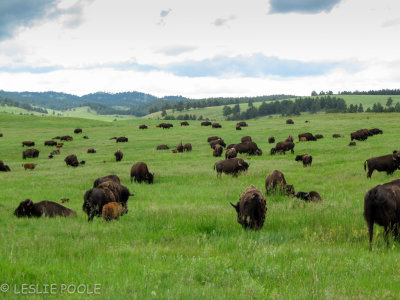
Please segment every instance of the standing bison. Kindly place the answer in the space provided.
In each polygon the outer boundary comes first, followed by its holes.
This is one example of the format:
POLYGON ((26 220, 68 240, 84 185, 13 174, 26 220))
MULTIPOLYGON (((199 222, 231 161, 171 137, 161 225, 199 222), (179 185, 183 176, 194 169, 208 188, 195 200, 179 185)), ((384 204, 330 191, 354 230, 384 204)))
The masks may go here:
POLYGON ((225 159, 229 159, 234 158, 237 156, 237 153, 235 149, 233 148, 229 149, 227 149, 225 153, 225 159))
POLYGON ((389 176, 389 174, 393 174, 394 171, 400 168, 400 151, 393 151, 393 154, 391 154, 383 156, 371 158, 365 161, 364 164, 364 170, 365 172, 368 165, 368 169, 367 178, 370 178, 374 170, 376 170, 380 172, 385 171, 389 176))
POLYGON ((169 148, 167 145, 163 144, 158 146, 157 145, 156 150, 168 150, 169 148))
POLYGON ((226 174, 232 174, 234 178, 235 177, 237 176, 239 172, 247 171, 249 167, 249 164, 245 162, 242 158, 236 158, 238 157, 226 160, 222 160, 216 163, 215 162, 214 168, 217 172, 217 177, 221 177, 222 173, 222 172, 226 174))
POLYGON ((69 155, 63 160, 65 161, 67 166, 78 167, 80 163, 82 165, 86 163, 83 161, 79 162, 76 155, 72 154, 73 155, 69 155))
POLYGON ((82 133, 82 129, 80 128, 78 128, 74 130, 74 132, 75 134, 82 133))
POLYGON ((154 173, 150 173, 148 169, 147 164, 143 162, 138 162, 131 167, 130 178, 131 184, 133 180, 140 183, 143 181, 149 183, 147 184, 152 184, 153 182, 154 177, 154 173))
POLYGON ((119 137, 117 138, 116 139, 116 143, 123 142, 128 142, 128 138, 126 137, 119 137))
POLYGON ((223 148, 220 144, 216 144, 213 149, 213 156, 215 157, 219 157, 221 156, 223 152, 223 148))
POLYGON ((255 142, 247 142, 243 143, 240 143, 233 146, 237 153, 246 153, 250 155, 258 155, 258 156, 262 155, 262 151, 257 145, 255 142))
POLYGON ((301 155, 297 155, 295 159, 295 161, 302 161, 303 163, 303 167, 311 166, 312 162, 312 156, 308 154, 303 154, 301 155))
POLYGON ((294 149, 295 145, 293 142, 289 142, 283 141, 285 142, 279 142, 274 146, 276 147, 271 148, 270 153, 272 155, 276 154, 278 152, 281 154, 285 154, 287 153, 285 152, 290 150, 293 155, 294 153, 294 149))
POLYGON ((191 143, 186 143, 183 147, 184 151, 188 151, 186 152, 192 151, 192 147, 191 143))
POLYGON ((375 223, 384 227, 384 237, 388 246, 389 246, 388 235, 390 231, 397 240, 399 236, 400 216, 400 180, 398 179, 384 184, 376 186, 367 192, 364 198, 364 217, 367 223, 369 234, 369 238, 370 250, 372 250, 373 228, 375 223))
POLYGON ((121 161, 123 157, 123 153, 119 148, 114 154, 115 157, 117 162, 121 161))
POLYGON ((212 123, 208 121, 203 121, 205 122, 201 122, 201 126, 210 126, 212 123))
POLYGON ((37 158, 39 155, 39 150, 35 149, 31 148, 33 149, 28 149, 23 151, 23 159, 30 158, 37 158))
POLYGON ((189 126, 189 123, 186 121, 182 122, 179 124, 182 126, 189 126))
POLYGON ((299 141, 316 141, 317 139, 310 133, 303 133, 298 135, 299 141))
POLYGON ((32 141, 23 141, 22 144, 23 148, 25 146, 30 147, 35 146, 35 143, 32 141))
POLYGON ((3 161, 1 159, 0 161, 0 171, 5 172, 11 171, 10 170, 10 169, 8 165, 5 165, 3 161))
POLYGON ((31 199, 26 199, 20 203, 18 207, 14 210, 14 215, 19 218, 22 217, 43 217, 41 216, 48 217, 55 217, 59 216, 66 217, 70 216, 75 218, 77 215, 74 211, 55 202, 51 201, 44 200, 36 203, 33 203, 31 199))
POLYGON ((139 124, 139 129, 145 130, 143 129, 148 129, 148 127, 144 124, 140 125, 139 124))
POLYGON ((235 209, 237 213, 237 222, 242 225, 243 228, 246 229, 258 230, 262 228, 264 223, 267 210, 266 204, 266 200, 260 190, 259 190, 253 185, 251 185, 243 192, 235 206, 232 202, 231 204, 235 209))
POLYGON ((275 143, 275 138, 272 136, 268 138, 268 143, 271 143, 269 144, 274 143, 275 143))
POLYGON ((128 213, 128 209, 126 203, 120 202, 109 202, 103 206, 102 213, 102 220, 105 221, 110 221, 115 219, 119 219, 119 217, 127 213, 128 213))
POLYGON ((270 173, 266 179, 265 186, 267 195, 278 192, 284 192, 289 195, 295 193, 293 185, 287 185, 285 178, 283 173, 278 170, 275 170, 270 173))

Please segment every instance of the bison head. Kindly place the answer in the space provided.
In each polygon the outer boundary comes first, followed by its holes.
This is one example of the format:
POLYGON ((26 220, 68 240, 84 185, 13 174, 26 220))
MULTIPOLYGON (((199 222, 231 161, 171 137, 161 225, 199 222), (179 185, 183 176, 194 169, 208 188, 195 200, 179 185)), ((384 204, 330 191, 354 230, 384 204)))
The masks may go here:
POLYGON ((241 171, 247 171, 248 167, 249 169, 249 164, 247 162, 243 161, 238 161, 238 170, 241 171))
POLYGON ((15 208, 14 214, 15 216, 20 217, 26 217, 24 216, 30 217, 32 216, 32 212, 33 204, 32 200, 28 199, 27 199, 23 201, 22 201, 16 209, 15 208))
POLYGON ((149 184, 153 184, 154 174, 155 173, 147 173, 145 176, 144 181, 148 183, 149 184))
POLYGON ((285 190, 287 194, 288 195, 292 195, 292 194, 294 195, 295 194, 295 190, 293 185, 286 185, 285 190))
POLYGON ((257 149, 255 152, 256 155, 261 156, 262 154, 262 150, 258 148, 257 149))
POLYGON ((237 222, 243 226, 243 228, 247 228, 248 226, 249 225, 247 220, 246 220, 241 212, 240 207, 240 202, 236 202, 238 203, 236 205, 231 202, 230 203, 235 209, 237 213, 237 222))
POLYGON ((302 155, 297 155, 295 159, 295 161, 301 161, 302 159, 302 155))
POLYGON ((274 155, 276 152, 276 148, 271 148, 270 153, 270 155, 274 155))
POLYGON ((393 159, 395 163, 396 164, 398 169, 400 169, 400 151, 394 150, 393 153, 393 159))

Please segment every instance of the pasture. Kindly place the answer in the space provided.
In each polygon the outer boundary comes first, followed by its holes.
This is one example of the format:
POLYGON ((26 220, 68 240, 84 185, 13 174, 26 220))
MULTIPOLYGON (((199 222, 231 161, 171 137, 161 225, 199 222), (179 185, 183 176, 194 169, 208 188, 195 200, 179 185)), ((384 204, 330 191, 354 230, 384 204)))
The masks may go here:
MULTIPOLYGON (((367 180, 363 162, 370 157, 388 154, 399 147, 399 114, 323 114, 294 117, 295 125, 285 125, 286 118, 263 118, 247 121, 249 126, 240 131, 235 131, 235 122, 221 121, 222 128, 201 127, 199 121, 189 121, 190 127, 180 127, 178 121, 172 121, 175 127, 165 130, 154 127, 160 121, 140 119, 112 122, 73 118, 21 116, 0 113, 0 159, 11 168, 11 173, 0 172, 1 191, 0 196, 0 284, 74 284, 101 284, 99 299, 214 299, 275 298, 280 299, 397 298, 400 293, 400 271, 397 265, 400 254, 400 245, 392 241, 387 249, 382 237, 382 228, 375 225, 373 252, 369 251, 367 228, 362 215, 364 194, 372 187, 399 177, 400 170, 390 176, 376 172, 367 180), (288 183, 294 185, 296 191, 319 191, 323 203, 306 203, 297 199, 279 195, 266 197, 268 209, 264 226, 259 232, 245 231, 237 222, 236 213, 229 203, 238 201, 239 195, 252 183, 265 194, 264 180, 273 169, 282 170, 288 183), (97 218, 90 224, 82 210, 83 196, 97 177, 116 173, 135 196, 128 200, 129 213, 117 221, 106 223, 97 218), (264 152, 262 156, 238 155, 251 163, 248 172, 235 178, 224 174, 218 180, 212 165, 221 158, 214 158, 206 138, 214 135, 222 137, 227 144, 240 142, 241 136, 250 135, 264 152), (70 199, 65 205, 77 212, 78 218, 16 218, 12 211, 27 197, 34 201, 70 199), (144 161, 155 174, 154 185, 130 183, 130 167, 137 161, 144 161), (277 142, 283 140, 290 134, 295 138, 295 154, 269 156, 269 149, 275 145, 267 142, 268 136, 275 136, 277 142), (381 128, 385 134, 371 137, 353 147, 348 146, 350 132, 363 128, 381 128), (60 154, 51 159, 46 158, 54 148, 43 146, 44 141, 59 135, 71 135, 75 140, 65 143, 60 154), (33 140, 40 151, 40 158, 22 160, 23 140, 33 140), (174 154, 169 150, 157 151, 155 146, 164 144, 175 147, 180 141, 192 143, 193 151, 174 154), (315 142, 298 142, 297 134, 304 132, 323 134, 324 138, 315 142), (74 153, 87 164, 74 168, 65 166, 64 157, 74 153), (310 153, 313 157, 313 166, 306 168, 294 160, 297 154, 310 153), (116 162, 113 153, 120 148, 124 154, 122 162, 116 162), (38 163, 34 170, 23 170, 22 162, 38 163), (114 136, 127 136, 129 143, 115 143, 114 136), (140 124, 148 124, 149 130, 138 130, 140 124), (73 129, 83 128, 83 134, 73 134, 73 129), (88 155, 87 148, 95 148, 97 153, 88 155), (334 133, 343 134, 343 138, 331 138, 334 133)), ((84 295, 62 293, 55 298, 88 298, 84 295)), ((0 294, 3 299, 24 298, 10 291, 0 294)), ((43 295, 30 295, 38 300, 43 295)))

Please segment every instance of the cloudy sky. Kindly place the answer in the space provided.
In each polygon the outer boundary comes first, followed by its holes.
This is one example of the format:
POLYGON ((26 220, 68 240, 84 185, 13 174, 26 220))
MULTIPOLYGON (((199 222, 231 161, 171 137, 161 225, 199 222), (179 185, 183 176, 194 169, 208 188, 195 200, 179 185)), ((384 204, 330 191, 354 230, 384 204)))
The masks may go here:
POLYGON ((80 95, 98 91, 112 92, 139 91, 159 96, 170 95, 181 95, 192 98, 218 96, 250 96, 282 93, 308 96, 312 90, 363 90, 387 88, 400 88, 400 0, 266 0, 146 0, 0 0, 0 89, 11 91, 56 91, 80 95))

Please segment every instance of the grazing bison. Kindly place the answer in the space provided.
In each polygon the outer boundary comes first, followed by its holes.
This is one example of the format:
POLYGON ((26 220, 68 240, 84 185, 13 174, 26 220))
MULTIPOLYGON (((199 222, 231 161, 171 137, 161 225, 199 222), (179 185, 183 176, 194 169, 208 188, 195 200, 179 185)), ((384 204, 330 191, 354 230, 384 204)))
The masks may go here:
POLYGON ((167 145, 163 144, 158 146, 157 146, 156 150, 168 150, 169 148, 167 145))
POLYGON ((360 141, 364 141, 368 139, 369 134, 369 130, 367 129, 360 129, 360 130, 353 132, 350 134, 351 140, 352 142, 354 139, 360 141))
POLYGON ((179 124, 182 126, 189 126, 189 123, 186 121, 182 122, 179 124))
POLYGON ((285 154, 287 153, 285 152, 290 150, 293 155, 294 153, 294 149, 295 145, 293 142, 289 142, 283 141, 285 142, 278 142, 275 146, 274 148, 271 148, 270 153, 272 155, 276 154, 278 152, 281 154, 285 154))
POLYGON ((237 222, 242 225, 243 229, 248 229, 258 230, 262 228, 264 223, 267 210, 266 204, 266 200, 263 195, 261 191, 257 189, 253 184, 245 190, 239 198, 239 200, 236 204, 230 203, 235 209, 237 213, 237 222))
POLYGON ((55 157, 51 154, 47 157, 50 159, 54 158, 55 157))
POLYGON ((96 153, 96 150, 93 148, 89 148, 87 151, 87 153, 96 153))
POLYGON ((182 142, 180 142, 177 146, 176 148, 178 152, 182 153, 184 150, 184 148, 182 142))
POLYGON ((235 149, 233 148, 229 149, 227 149, 225 153, 225 159, 229 159, 234 158, 237 156, 237 153, 235 149))
POLYGON ((101 184, 107 181, 112 181, 116 183, 120 184, 120 179, 117 175, 111 174, 109 175, 105 175, 107 176, 101 177, 96 179, 93 184, 93 188, 95 188, 99 186, 101 184))
POLYGON ((78 162, 77 156, 73 154, 72 155, 68 155, 64 160, 65 161, 67 166, 69 165, 75 167, 77 167, 80 163, 81 165, 85 164, 85 161, 78 162))
POLYGON ((57 143, 56 148, 60 148, 63 147, 64 143, 57 143))
MULTIPOLYGON (((298 137, 299 137, 299 141, 303 141, 301 139, 302 137, 306 138, 306 141, 316 141, 317 139, 310 133, 301 133, 303 134, 299 134, 298 137)), ((304 139, 303 140, 304 142, 304 139)))
POLYGON ((288 119, 287 121, 286 119, 286 124, 294 124, 294 121, 292 119, 288 119))
POLYGON ((25 171, 28 169, 32 170, 35 169, 35 168, 37 164, 33 163, 26 163, 21 165, 24 167, 25 171))
POLYGON ((212 123, 212 128, 222 128, 222 124, 221 126, 220 124, 216 122, 217 123, 212 123))
POLYGON ((245 162, 242 158, 236 158, 238 157, 230 159, 218 161, 219 162, 215 163, 214 168, 217 172, 217 177, 221 177, 223 171, 226 174, 232 174, 234 178, 235 177, 237 176, 239 172, 247 171, 249 167, 249 164, 245 162))
POLYGON ((244 143, 240 143, 233 146, 237 153, 247 153, 250 155, 258 155, 258 156, 262 155, 262 151, 257 145, 255 142, 248 142, 244 143))
POLYGON ((384 184, 375 186, 367 192, 364 198, 364 217, 367 223, 369 234, 369 238, 370 250, 372 250, 373 231, 374 223, 384 227, 384 237, 388 246, 389 246, 388 235, 390 231, 397 240, 399 236, 400 216, 400 180, 398 179, 384 184))
POLYGON ((288 195, 293 194, 295 193, 293 185, 287 185, 285 178, 283 173, 278 170, 275 170, 270 173, 266 179, 265 186, 267 195, 278 192, 284 192, 288 195))
POLYGON ((57 137, 53 137, 52 139, 61 139, 61 136, 55 136, 57 137))
POLYGON ((70 136, 62 136, 61 135, 60 140, 68 141, 72 141, 74 139, 70 136))
POLYGON ((400 151, 393 151, 393 154, 391 154, 383 156, 371 158, 365 161, 364 164, 364 171, 366 171, 366 166, 368 166, 368 169, 367 178, 370 178, 374 170, 381 172, 385 171, 388 175, 393 173, 396 170, 400 168, 400 151))
POLYGON ((0 161, 0 171, 5 172, 11 171, 10 170, 10 169, 8 165, 5 165, 3 161, 1 159, 0 161))
POLYGON ((37 158, 39 155, 39 150, 35 149, 31 148, 33 149, 30 149, 24 150, 22 156, 23 154, 23 159, 30 158, 37 158))
POLYGON ((322 199, 318 192, 314 191, 311 191, 307 193, 305 192, 299 192, 295 194, 295 197, 302 200, 309 202, 321 202, 322 200, 322 199))
POLYGON ((3 133, 0 133, 0 137, 3 137, 3 133))
POLYGON ((220 157, 222 155, 223 151, 223 147, 221 145, 217 144, 214 147, 213 152, 213 156, 216 157, 220 157))
POLYGON ((352 141, 353 142, 350 142, 348 146, 356 146, 356 142, 352 141))
POLYGON ((87 136, 83 136, 84 139, 89 139, 89 137, 87 136))
POLYGON ((292 135, 289 135, 286 139, 285 141, 288 142, 292 142, 293 144, 294 140, 292 135))
POLYGON ((183 146, 184 150, 185 151, 189 151, 187 152, 192 151, 192 147, 191 143, 187 143, 183 146))
POLYGON ((217 136, 213 136, 211 137, 210 137, 207 139, 207 143, 208 141, 209 143, 214 140, 218 140, 221 139, 222 141, 222 138, 217 136))
POLYGON ((134 177, 134 181, 137 182, 141 183, 143 181, 149 183, 147 184, 152 184, 153 182, 154 177, 154 173, 150 173, 148 169, 147 164, 143 162, 138 162, 131 167, 130 178, 132 184, 132 182, 134 177))
POLYGON ((244 121, 240 121, 242 122, 239 122, 235 125, 242 127, 246 127, 249 125, 244 121))
POLYGON ((69 202, 70 199, 68 198, 64 198, 60 199, 61 203, 69 202))
POLYGON ((60 150, 58 149, 54 150, 49 154, 54 155, 52 154, 56 155, 59 155, 60 154, 60 150))
POLYGON ((52 140, 47 140, 49 141, 45 141, 44 144, 46 146, 57 146, 57 142, 52 140))
POLYGON ((25 146, 30 147, 35 146, 35 143, 32 141, 23 141, 22 144, 23 148, 25 146))
POLYGON ((236 130, 242 130, 242 128, 238 125, 236 125, 236 130))
POLYGON ((175 148, 171 150, 173 154, 174 153, 178 153, 178 150, 175 148))
POLYGON ((252 140, 251 136, 244 136, 241 138, 241 142, 243 143, 248 142, 252 142, 252 140))
POLYGON ((74 132, 75 134, 82 133, 82 129, 80 128, 78 128, 74 130, 74 132))
POLYGON ((339 134, 333 134, 332 137, 335 138, 340 138, 343 137, 339 134))
POLYGON ((128 142, 128 138, 126 137, 119 137, 116 139, 116 143, 123 142, 128 142))
POLYGON ((144 124, 140 125, 139 124, 139 129, 148 129, 148 127, 144 124))
POLYGON ((88 215, 88 221, 92 221, 95 216, 101 217, 103 206, 110 202, 121 202, 126 204, 130 196, 135 195, 130 193, 128 188, 114 181, 109 180, 101 183, 97 186, 87 191, 84 196, 84 202, 82 208, 84 212, 88 215))
POLYGON ((212 149, 217 145, 221 145, 222 147, 226 147, 226 144, 223 139, 217 139, 219 140, 214 140, 210 141, 210 146, 212 149))
POLYGON ((272 136, 268 138, 268 143, 271 143, 269 144, 274 143, 275 143, 275 138, 272 136))
POLYGON ((372 128, 374 129, 370 129, 369 132, 371 135, 383 134, 383 131, 377 128, 372 128))
POLYGON ((302 161, 303 163, 303 167, 311 166, 312 162, 312 156, 308 154, 303 154, 301 155, 297 155, 295 159, 295 161, 302 161))
POLYGON ((323 135, 321 134, 316 134, 315 137, 317 139, 322 139, 323 137, 323 135))
POLYGON ((117 162, 122 160, 123 156, 123 153, 119 148, 114 154, 115 157, 117 162))
POLYGON ((15 209, 14 214, 17 217, 43 217, 41 216, 48 217, 58 217, 56 216, 69 217, 67 216, 75 217, 77 216, 74 211, 55 202, 51 201, 44 200, 36 203, 33 203, 31 199, 26 199, 20 203, 18 207, 15 209))
POLYGON ((201 126, 210 126, 212 123, 208 121, 203 121, 205 122, 201 122, 201 126))
POLYGON ((166 129, 170 129, 168 128, 173 127, 173 124, 167 123, 161 123, 155 127, 166 129))
POLYGON ((119 219, 119 217, 127 213, 128 213, 128 209, 126 203, 120 202, 109 202, 103 206, 102 213, 102 220, 105 221, 110 221, 115 219, 119 219))

